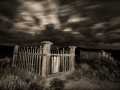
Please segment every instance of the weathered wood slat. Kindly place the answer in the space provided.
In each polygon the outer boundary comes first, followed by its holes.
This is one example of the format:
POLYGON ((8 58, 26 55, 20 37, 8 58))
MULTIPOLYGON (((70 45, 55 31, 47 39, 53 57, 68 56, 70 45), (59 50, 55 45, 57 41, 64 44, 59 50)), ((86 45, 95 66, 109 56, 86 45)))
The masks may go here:
MULTIPOLYGON (((65 66, 65 72, 67 69, 67 56, 65 56, 64 64, 65 66)), ((64 53, 66 54, 66 50, 64 53)))
MULTIPOLYGON (((38 63, 39 55, 38 55, 37 56, 37 60, 36 65, 36 74, 38 74, 38 63)), ((37 53, 38 54, 39 51, 37 48, 37 53)))
MULTIPOLYGON (((65 71, 65 56, 63 56, 63 71, 65 71)), ((64 54, 64 50, 65 51, 63 47, 63 51, 62 54, 64 54)))
MULTIPOLYGON (((33 63, 34 58, 34 54, 32 54, 32 58, 31 62, 32 68, 32 72, 34 72, 34 67, 33 65, 34 61, 33 63)), ((31 49, 32 53, 34 53, 32 46, 31 49)))
MULTIPOLYGON (((39 75, 41 75, 41 69, 42 71, 41 66, 42 68, 41 64, 42 62, 41 61, 42 57, 43 56, 39 55, 39 75)), ((40 45, 40 54, 42 54, 42 47, 40 45)))
MULTIPOLYGON (((30 59, 31 61, 30 55, 26 55, 28 56, 28 72, 30 72, 31 68, 30 59)), ((30 50, 28 48, 28 53, 30 53, 30 50)))

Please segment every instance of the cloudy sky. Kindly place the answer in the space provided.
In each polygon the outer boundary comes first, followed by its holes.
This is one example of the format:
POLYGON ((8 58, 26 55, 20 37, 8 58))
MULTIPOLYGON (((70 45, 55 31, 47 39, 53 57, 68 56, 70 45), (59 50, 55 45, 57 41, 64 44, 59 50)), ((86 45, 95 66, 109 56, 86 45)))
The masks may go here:
POLYGON ((21 45, 38 45, 43 41, 50 41, 54 43, 54 45, 59 46, 68 46, 72 45, 77 46, 84 48, 97 48, 102 49, 100 48, 107 49, 119 49, 120 51, 120 1, 118 0, 0 0, 0 44, 3 45, 12 45, 12 46, 16 44, 21 45))

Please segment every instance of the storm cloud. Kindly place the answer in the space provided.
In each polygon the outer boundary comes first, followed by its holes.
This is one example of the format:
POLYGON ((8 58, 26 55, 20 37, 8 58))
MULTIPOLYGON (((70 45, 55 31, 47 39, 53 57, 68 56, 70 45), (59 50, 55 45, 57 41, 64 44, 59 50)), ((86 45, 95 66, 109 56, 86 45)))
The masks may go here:
POLYGON ((50 41, 54 43, 54 45, 61 46, 69 46, 71 45, 78 46, 86 48, 103 48, 120 49, 119 44, 120 46, 120 21, 119 23, 120 17, 120 11, 119 13, 120 7, 120 1, 118 0, 113 1, 111 0, 105 0, 107 1, 101 0, 97 1, 93 0, 85 0, 87 1, 81 0, 68 0, 56 0, 1 0, 0 3, 0 44, 5 45, 16 45, 14 44, 23 45, 38 45, 43 41, 50 41))

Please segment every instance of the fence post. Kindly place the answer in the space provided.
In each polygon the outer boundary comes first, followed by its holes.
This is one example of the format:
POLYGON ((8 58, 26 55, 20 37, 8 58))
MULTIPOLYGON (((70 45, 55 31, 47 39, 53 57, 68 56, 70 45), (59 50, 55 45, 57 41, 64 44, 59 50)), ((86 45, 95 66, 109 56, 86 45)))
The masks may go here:
POLYGON ((42 68, 42 75, 43 77, 47 77, 49 73, 49 67, 50 69, 49 65, 50 57, 50 53, 51 45, 54 44, 49 41, 44 41, 40 43, 44 44, 43 45, 43 54, 46 54, 44 55, 43 55, 42 68))
POLYGON ((15 45, 14 48, 13 57, 12 66, 15 66, 15 60, 17 59, 17 55, 19 46, 17 45, 15 45))
POLYGON ((69 46, 70 50, 71 58, 71 70, 75 70, 75 48, 77 47, 73 46, 69 46))

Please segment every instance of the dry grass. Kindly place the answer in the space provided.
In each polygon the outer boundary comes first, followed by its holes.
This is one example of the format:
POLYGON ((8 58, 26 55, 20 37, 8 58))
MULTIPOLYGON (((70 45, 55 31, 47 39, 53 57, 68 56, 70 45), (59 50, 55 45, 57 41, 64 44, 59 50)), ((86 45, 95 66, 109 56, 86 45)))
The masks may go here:
MULTIPOLYGON (((100 85, 94 84, 89 81, 91 80, 85 77, 83 77, 78 81, 71 81, 67 83, 66 82, 65 89, 68 90, 88 90, 99 89, 100 87, 100 85)), ((94 80, 93 81, 94 83, 94 80)))
MULTIPOLYGON (((43 90, 43 86, 42 88, 41 85, 37 82, 41 82, 40 81, 39 77, 36 81, 36 76, 33 75, 29 73, 28 74, 24 73, 21 74, 20 71, 19 73, 13 72, 15 73, 10 72, 12 73, 8 73, 10 69, 6 69, 5 74, 4 72, 0 78, 0 90, 43 90)), ((19 69, 17 70, 19 71, 19 69)), ((21 72, 23 72, 22 70, 21 72)))
POLYGON ((81 63, 80 64, 76 64, 76 69, 73 73, 72 75, 68 75, 67 78, 68 83, 66 83, 65 88, 67 90, 99 90, 97 89, 102 90, 100 89, 109 90, 119 90, 120 78, 120 70, 118 66, 117 68, 116 61, 112 60, 103 59, 101 60, 86 60, 85 62, 85 60, 81 63))
POLYGON ((107 81, 102 81, 96 78, 91 78, 91 79, 84 77, 82 78, 78 81, 69 81, 69 82, 65 84, 65 88, 63 89, 68 90, 119 90, 120 86, 119 87, 120 83, 115 83, 107 81))
MULTIPOLYGON (((72 74, 67 76, 66 79, 66 81, 63 81, 59 79, 56 79, 56 78, 51 81, 51 85, 50 90, 56 89, 59 90, 99 90, 103 89, 106 90, 115 90, 119 89, 119 83, 114 82, 116 81, 120 82, 120 69, 116 66, 116 62, 112 60, 111 61, 104 59, 102 60, 93 60, 85 61, 77 65, 76 64, 76 69, 72 74)), ((42 90, 45 88, 44 83, 41 83, 42 77, 38 76, 37 76, 32 73, 25 72, 25 71, 15 67, 11 67, 11 65, 7 64, 6 65, 9 65, 5 67, 0 67, 0 76, 1 74, 0 81, 0 90, 42 90)), ((1 65, 4 66, 6 66, 5 65, 1 65)), ((3 63, 4 64, 5 64, 5 62, 3 63)))
MULTIPOLYGON (((31 73, 29 73, 25 71, 15 67, 12 67, 10 64, 12 63, 7 62, 7 65, 5 59, 1 59, 3 60, 0 60, 2 63, 2 65, 0 67, 0 90, 43 90, 43 86, 42 88, 41 85, 39 83, 42 79, 42 77, 35 75, 31 73)), ((8 60, 10 60, 9 58, 8 60)))
POLYGON ((26 90, 28 85, 27 84, 27 83, 20 79, 18 76, 8 75, 9 76, 2 77, 0 80, 0 89, 3 90, 18 90, 16 89, 22 90, 20 89, 26 90))

